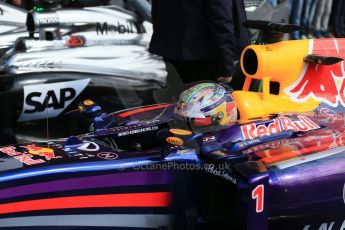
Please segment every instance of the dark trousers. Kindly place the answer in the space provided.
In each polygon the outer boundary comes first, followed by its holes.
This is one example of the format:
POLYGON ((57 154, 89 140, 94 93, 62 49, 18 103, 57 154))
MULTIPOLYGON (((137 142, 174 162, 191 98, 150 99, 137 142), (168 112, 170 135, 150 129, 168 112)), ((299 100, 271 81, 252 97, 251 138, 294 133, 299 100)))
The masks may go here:
POLYGON ((177 73, 180 75, 176 77, 179 77, 182 81, 184 83, 190 83, 199 81, 208 80, 216 81, 217 75, 217 63, 218 62, 209 60, 191 61, 177 61, 169 59, 164 59, 164 61, 170 63, 174 66, 177 71, 177 73))
MULTIPOLYGON (((218 62, 210 60, 198 61, 177 61, 169 59, 164 59, 164 61, 172 64, 175 68, 179 76, 175 76, 181 81, 186 84, 201 81, 212 81, 216 82, 217 78, 220 77, 218 70, 218 62)), ((234 90, 238 90, 242 89, 245 78, 240 68, 239 63, 235 64, 235 72, 230 85, 234 90)))
POLYGON ((334 33, 336 37, 344 37, 345 33, 344 23, 345 21, 345 1, 343 0, 334 0, 333 11, 333 23, 334 33))

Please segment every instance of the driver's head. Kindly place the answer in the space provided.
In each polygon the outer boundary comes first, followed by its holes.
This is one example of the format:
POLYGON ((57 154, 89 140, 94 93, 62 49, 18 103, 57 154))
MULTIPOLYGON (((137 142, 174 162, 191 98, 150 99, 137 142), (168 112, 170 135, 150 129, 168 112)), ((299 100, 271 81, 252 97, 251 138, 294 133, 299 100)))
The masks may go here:
POLYGON ((218 84, 212 83, 203 83, 194 86, 190 88, 183 92, 180 96, 179 101, 175 110, 174 115, 175 120, 186 122, 195 128, 201 127, 224 126, 237 121, 237 107, 235 102, 229 93, 225 89, 224 87, 218 84))

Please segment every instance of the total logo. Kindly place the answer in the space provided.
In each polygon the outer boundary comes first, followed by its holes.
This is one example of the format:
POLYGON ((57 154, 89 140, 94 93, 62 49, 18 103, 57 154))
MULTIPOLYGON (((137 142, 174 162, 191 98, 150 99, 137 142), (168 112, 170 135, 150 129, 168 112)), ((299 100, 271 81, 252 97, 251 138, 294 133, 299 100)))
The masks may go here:
POLYGON ((85 79, 72 81, 47 84, 34 85, 24 86, 24 103, 22 112, 18 122, 28 121, 58 117, 62 113, 80 94, 86 87, 90 81, 90 79, 85 79))
POLYGON ((282 117, 273 119, 271 123, 267 124, 262 124, 258 125, 254 123, 252 123, 241 126, 241 130, 242 134, 244 140, 253 140, 253 139, 271 135, 274 134, 278 134, 287 131, 300 132, 298 131, 304 132, 312 130, 319 129, 320 127, 306 116, 298 116, 296 120, 293 120, 287 117, 282 117))

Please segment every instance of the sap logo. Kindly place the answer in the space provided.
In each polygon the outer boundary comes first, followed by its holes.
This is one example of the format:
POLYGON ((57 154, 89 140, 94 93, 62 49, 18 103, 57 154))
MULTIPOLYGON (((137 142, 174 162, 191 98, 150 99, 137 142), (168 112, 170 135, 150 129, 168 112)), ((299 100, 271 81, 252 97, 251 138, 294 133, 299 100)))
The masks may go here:
POLYGON ((47 18, 41 18, 39 21, 40 25, 59 25, 59 18, 55 17, 49 17, 47 18))
POLYGON ((28 113, 28 114, 37 112, 41 112, 48 108, 61 109, 65 107, 66 102, 67 102, 75 98, 76 94, 76 91, 72 88, 62 88, 64 89, 60 89, 60 95, 56 95, 54 90, 49 90, 45 96, 42 93, 38 92, 33 92, 28 95, 25 101, 27 105, 32 107, 32 109, 28 109, 24 110, 24 113, 28 113), (44 101, 41 101, 43 97, 44 101), (43 95, 44 97, 41 96, 43 95))
POLYGON ((264 124, 258 125, 254 123, 247 124, 241 126, 242 136, 243 134, 243 140, 251 140, 253 139, 280 133, 287 131, 300 132, 300 131, 304 132, 321 128, 315 123, 305 116, 298 116, 298 120, 292 120, 287 117, 282 117, 274 119, 268 124, 264 124))
POLYGON ((106 22, 104 22, 103 25, 100 23, 96 23, 96 31, 97 35, 102 35, 107 34, 105 35, 112 34, 121 34, 130 33, 134 33, 133 29, 133 25, 130 23, 126 24, 128 25, 121 24, 118 22, 114 25, 110 25, 106 22))
POLYGON ((84 79, 82 80, 70 81, 57 83, 36 85, 24 86, 24 103, 22 112, 20 117, 18 121, 29 121, 48 118, 53 118, 59 116, 74 100, 86 87, 90 81, 90 79, 84 79))

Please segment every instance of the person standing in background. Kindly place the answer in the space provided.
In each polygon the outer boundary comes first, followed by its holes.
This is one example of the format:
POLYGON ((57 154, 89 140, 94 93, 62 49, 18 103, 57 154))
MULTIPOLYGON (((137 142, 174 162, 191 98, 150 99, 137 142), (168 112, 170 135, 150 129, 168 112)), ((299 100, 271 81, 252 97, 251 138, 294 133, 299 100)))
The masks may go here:
POLYGON ((332 8, 333 0, 319 0, 318 3, 318 4, 315 17, 315 34, 314 34, 316 38, 321 38, 325 37, 328 38, 330 37, 329 28, 329 24, 332 8))
POLYGON ((189 83, 202 80, 214 80, 220 82, 230 82, 235 72, 234 61, 238 60, 244 47, 250 44, 248 30, 241 25, 246 20, 246 16, 242 0, 152 0, 152 10, 153 34, 150 45, 149 52, 162 56, 166 62, 173 64, 184 83, 189 83))
POLYGON ((8 1, 4 0, 6 1, 2 1, 12 5, 23 8, 26 8, 22 6, 24 5, 22 0, 6 0, 8 1))
MULTIPOLYGON (((304 0, 288 0, 288 3, 290 7, 290 23, 293 24, 297 25, 301 25, 301 21, 302 13, 303 8, 304 0)), ((296 31, 291 34, 291 39, 296 40, 297 40, 301 39, 301 35, 300 31, 296 31)))
POLYGON ((269 3, 274 7, 276 7, 278 4, 278 0, 268 0, 269 3))
POLYGON ((337 37, 345 37, 345 29, 344 25, 345 19, 345 1, 343 0, 334 0, 333 11, 333 20, 332 20, 334 36, 337 37))
POLYGON ((302 18, 301 25, 304 29, 304 30, 301 37, 303 39, 312 39, 313 37, 311 34, 311 26, 312 28, 313 19, 315 18, 315 14, 318 1, 319 0, 305 0, 304 5, 303 15, 302 18))
POLYGON ((109 3, 110 0, 62 0, 62 4, 61 2, 62 7, 75 7, 79 8, 80 7, 88 7, 104 5, 110 4, 109 3))
POLYGON ((59 0, 7 0, 6 3, 19 7, 20 7, 29 11, 33 9, 35 7, 41 7, 45 9, 49 9, 54 8, 58 6, 60 2, 59 0))

